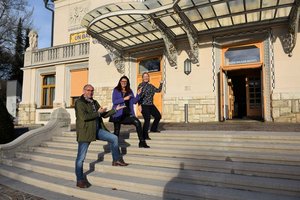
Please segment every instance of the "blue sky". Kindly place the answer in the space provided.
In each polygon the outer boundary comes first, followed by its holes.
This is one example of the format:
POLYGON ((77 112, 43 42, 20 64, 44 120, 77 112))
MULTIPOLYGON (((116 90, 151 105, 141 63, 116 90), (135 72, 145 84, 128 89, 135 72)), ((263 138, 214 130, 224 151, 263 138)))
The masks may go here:
POLYGON ((32 17, 33 23, 33 29, 37 31, 38 33, 39 38, 38 41, 38 48, 43 48, 50 47, 51 43, 51 21, 52 13, 44 7, 44 1, 42 0, 28 0, 29 6, 30 9, 34 8, 34 12, 32 17))

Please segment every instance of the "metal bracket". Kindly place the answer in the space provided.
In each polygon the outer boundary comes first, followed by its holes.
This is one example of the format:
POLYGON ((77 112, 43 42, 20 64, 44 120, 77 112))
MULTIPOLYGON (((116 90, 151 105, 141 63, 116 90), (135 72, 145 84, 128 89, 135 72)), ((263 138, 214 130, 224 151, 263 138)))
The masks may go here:
POLYGON ((292 56, 292 52, 296 44, 297 38, 298 29, 299 25, 300 4, 300 0, 296 0, 295 3, 295 4, 292 8, 289 21, 289 24, 287 38, 286 38, 288 45, 286 49, 286 53, 291 57, 292 56))
POLYGON ((187 51, 188 55, 190 59, 193 64, 199 64, 199 48, 197 38, 197 30, 194 29, 193 26, 190 25, 191 23, 189 19, 183 14, 179 6, 176 4, 175 6, 174 4, 174 9, 178 16, 177 21, 177 23, 179 23, 183 25, 182 27, 185 31, 187 35, 189 44, 190 46, 190 50, 187 51))
POLYGON ((149 21, 153 28, 159 31, 160 31, 161 35, 165 45, 167 53, 166 55, 171 66, 176 67, 177 65, 177 54, 178 54, 174 44, 175 44, 174 39, 171 34, 165 31, 163 31, 167 29, 161 25, 163 24, 157 19, 151 16, 151 17, 149 20, 149 21))

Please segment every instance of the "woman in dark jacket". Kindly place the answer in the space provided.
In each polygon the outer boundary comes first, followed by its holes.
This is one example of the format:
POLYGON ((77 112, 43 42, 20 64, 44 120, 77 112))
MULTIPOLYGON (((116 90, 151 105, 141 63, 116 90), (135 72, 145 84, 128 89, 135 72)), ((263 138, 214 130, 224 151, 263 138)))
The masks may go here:
POLYGON ((114 88, 112 96, 113 105, 113 109, 117 107, 118 104, 122 105, 127 107, 117 111, 110 119, 110 121, 114 123, 114 135, 119 136, 121 125, 121 124, 128 125, 135 125, 139 140, 139 147, 142 148, 149 148, 143 136, 143 133, 141 123, 139 119, 135 116, 135 114, 133 106, 135 104, 139 101, 139 95, 141 91, 141 89, 138 90, 136 98, 134 95, 131 88, 130 87, 130 83, 128 77, 124 76, 122 76, 119 81, 117 86, 114 88))
POLYGON ((158 129, 158 125, 161 118, 161 114, 160 113, 156 107, 153 102, 153 98, 155 94, 161 92, 163 84, 163 81, 160 81, 160 85, 158 89, 148 81, 150 81, 150 77, 148 72, 144 72, 142 75, 143 82, 139 84, 138 89, 142 89, 140 96, 139 105, 141 105, 141 109, 140 110, 144 118, 143 133, 144 138, 150 140, 149 134, 148 132, 150 124, 151 114, 154 118, 154 120, 151 127, 150 131, 153 132, 160 132, 158 129))

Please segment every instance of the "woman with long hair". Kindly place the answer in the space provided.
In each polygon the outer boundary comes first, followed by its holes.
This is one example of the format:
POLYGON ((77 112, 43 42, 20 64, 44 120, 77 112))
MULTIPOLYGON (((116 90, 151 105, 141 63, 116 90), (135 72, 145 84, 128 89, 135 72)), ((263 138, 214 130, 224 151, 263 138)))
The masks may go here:
POLYGON ((135 114, 133 106, 135 104, 139 101, 139 95, 141 92, 141 87, 137 92, 137 96, 135 97, 133 92, 131 88, 130 87, 130 82, 127 76, 122 76, 119 81, 117 86, 114 88, 112 96, 113 105, 113 109, 117 107, 117 105, 121 105, 126 106, 126 107, 117 111, 110 119, 110 121, 114 123, 114 134, 119 137, 120 132, 121 124, 128 125, 133 125, 136 127, 136 131, 138 135, 139 141, 139 147, 142 148, 150 148, 147 144, 143 135, 143 132, 140 120, 135 116, 135 114))
POLYGON ((144 118, 143 133, 144 138, 149 140, 151 139, 149 136, 148 130, 150 125, 150 121, 151 115, 155 118, 150 129, 151 132, 160 132, 158 129, 158 125, 161 118, 161 114, 160 113, 156 107, 153 102, 153 98, 155 94, 161 92, 163 83, 163 81, 160 81, 160 85, 158 89, 153 85, 150 82, 150 76, 148 72, 144 72, 142 75, 142 83, 139 84, 138 89, 142 89, 142 91, 140 95, 139 105, 141 105, 141 109, 140 110, 144 118))

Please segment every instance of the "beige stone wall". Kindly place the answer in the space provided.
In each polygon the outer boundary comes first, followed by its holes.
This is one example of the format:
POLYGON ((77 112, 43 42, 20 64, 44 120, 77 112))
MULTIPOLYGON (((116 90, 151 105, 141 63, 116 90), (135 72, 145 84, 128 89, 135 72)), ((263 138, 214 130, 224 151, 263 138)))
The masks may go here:
POLYGON ((23 125, 28 124, 35 124, 36 107, 36 105, 34 104, 22 104, 22 102, 19 106, 18 111, 18 123, 23 125))
POLYGON ((273 94, 272 95, 272 115, 274 122, 283 122, 300 123, 300 93, 275 93, 273 94))
POLYGON ((216 104, 215 97, 213 96, 202 96, 200 97, 178 97, 164 98, 163 102, 163 106, 162 121, 167 122, 184 122, 185 120, 185 104, 188 104, 188 122, 209 122, 216 121, 216 104))

